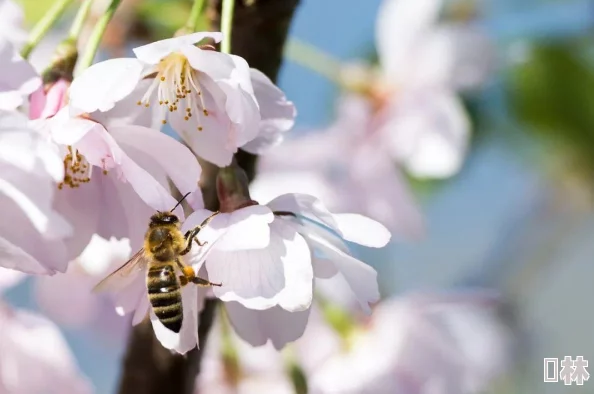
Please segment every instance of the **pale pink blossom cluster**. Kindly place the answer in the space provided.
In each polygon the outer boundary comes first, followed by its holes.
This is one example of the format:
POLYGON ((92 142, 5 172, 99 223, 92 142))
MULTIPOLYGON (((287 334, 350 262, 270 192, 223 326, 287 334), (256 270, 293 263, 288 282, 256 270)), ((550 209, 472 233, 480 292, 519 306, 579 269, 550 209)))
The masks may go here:
POLYGON ((339 321, 335 312, 322 304, 313 308, 305 334, 296 342, 279 353, 270 345, 254 348, 230 331, 226 320, 222 315, 205 350, 204 371, 197 379, 196 392, 246 393, 294 393, 304 377, 308 392, 317 394, 340 393, 466 394, 484 392, 511 364, 515 344, 512 326, 500 318, 501 298, 487 289, 444 293, 419 293, 385 300, 378 304, 372 317, 359 321, 355 319, 339 321))
MULTIPOLYGON (((183 223, 182 232, 193 228, 213 213, 204 209, 199 183, 202 170, 196 156, 222 167, 230 165, 239 148, 258 155, 277 145, 295 121, 295 108, 278 87, 239 56, 217 52, 211 44, 223 39, 220 32, 183 35, 134 48, 135 58, 117 58, 95 63, 74 78, 67 73, 51 81, 34 69, 5 37, 2 41, 7 55, 0 58, 8 71, 1 75, 0 160, 6 167, 0 180, 3 203, 0 207, 6 220, 1 223, 2 267, 30 274, 59 275, 35 282, 41 308, 66 325, 74 326, 95 321, 92 313, 103 313, 95 296, 88 295, 92 283, 114 268, 109 259, 110 250, 117 255, 117 239, 127 239, 132 250, 140 249, 149 217, 156 211, 167 211, 176 204, 168 182, 184 195, 194 211, 183 223), (67 286, 81 294, 67 311, 54 307, 64 300, 55 287, 67 286), (116 240, 103 246, 105 259, 89 258, 89 251, 112 237, 116 240), (169 124, 184 143, 159 131, 164 124, 169 124), (9 230, 16 223, 23 223, 18 232, 9 230), (28 106, 28 117, 21 112, 28 106)), ((391 234, 381 224, 358 214, 331 214, 319 199, 305 194, 282 194, 263 206, 253 202, 219 213, 199 235, 206 247, 195 247, 185 262, 217 284, 210 295, 225 301, 232 325, 240 335, 258 345, 271 340, 277 349, 301 336, 306 326, 317 278, 343 277, 364 311, 380 299, 375 269, 351 256, 345 240, 376 248, 387 244, 391 234), (290 331, 278 329, 286 321, 293 321, 290 331)), ((146 293, 146 269, 123 281, 115 297, 119 315, 132 314, 135 325, 150 315, 157 336, 164 346, 183 354, 198 345, 198 316, 207 292, 191 285, 182 289, 184 320, 179 334, 164 327, 153 313, 146 293)), ((178 208, 175 213, 183 220, 183 212, 178 208)))
MULTIPOLYGON (((411 393, 473 393, 499 367, 483 366, 468 352, 475 346, 466 342, 485 299, 407 299, 382 302, 366 327, 358 323, 354 335, 342 338, 326 324, 314 296, 324 280, 339 280, 361 314, 369 314, 380 299, 376 270, 351 254, 352 244, 378 249, 387 245, 393 232, 402 237, 417 237, 423 234, 422 217, 400 168, 417 177, 449 177, 461 168, 471 126, 457 96, 457 90, 481 83, 485 73, 470 67, 462 80, 457 73, 465 61, 453 46, 461 34, 473 44, 479 35, 438 23, 439 0, 384 0, 378 23, 379 71, 365 68, 365 90, 359 85, 340 99, 338 121, 325 132, 284 141, 296 118, 295 106, 271 80, 240 57, 215 50, 223 35, 217 32, 199 32, 173 37, 134 48, 134 58, 116 58, 97 62, 75 76, 53 61, 38 71, 18 53, 26 32, 21 28, 22 11, 10 0, 0 0, 0 277, 0 290, 16 285, 28 274, 37 275, 33 286, 41 310, 58 323, 70 327, 95 326, 110 316, 109 335, 122 336, 123 328, 115 314, 129 317, 135 325, 149 317, 161 345, 183 355, 198 345, 199 316, 206 298, 218 298, 225 313, 216 324, 207 350, 206 371, 197 384, 212 392, 293 392, 285 367, 301 370, 314 393, 369 392, 370 387, 406 385, 411 393), (173 211, 180 218, 182 234, 213 218, 198 234, 200 242, 183 261, 217 286, 208 289, 188 284, 182 288, 183 323, 178 333, 166 328, 155 315, 147 295, 147 266, 123 279, 110 299, 90 293, 93 286, 141 248, 151 214, 175 208, 177 191, 182 194, 192 211, 186 218, 181 206, 173 211), (243 191, 234 156, 240 150, 261 156, 259 175, 242 204, 225 205, 225 197, 243 191), (220 167, 221 184, 217 184, 222 212, 215 215, 205 208, 199 182, 203 171, 198 159, 220 167), (220 345, 235 342, 236 359, 218 360, 220 345), (451 320, 456 324, 450 331, 433 320, 451 320), (419 349, 423 351, 410 366, 406 357, 419 349), (427 362, 435 363, 436 373, 422 370, 427 362), (281 356, 278 350, 304 336, 281 356), (163 126, 172 128, 176 139, 160 131, 163 126), (461 343, 448 346, 450 336, 460 336, 461 343), (353 373, 345 380, 338 376, 347 368, 353 373), (320 342, 318 335, 327 339, 324 347, 311 344, 320 342), (62 73, 50 80, 48 70, 62 73), (457 313, 468 305, 472 313, 457 313)), ((83 393, 89 390, 55 324, 43 317, 0 304, 0 392, 39 393, 40 387, 25 388, 51 379, 57 384, 55 393, 83 393)), ((490 338, 475 338, 495 347, 504 335, 497 331, 490 338)))
POLYGON ((332 210, 356 212, 381 221, 400 239, 415 240, 425 235, 423 217, 405 178, 405 173, 418 179, 442 179, 455 175, 462 166, 472 127, 457 92, 476 88, 486 83, 493 64, 493 49, 486 35, 471 24, 440 21, 439 16, 444 0, 385 0, 381 3, 376 24, 376 42, 379 64, 373 66, 358 61, 344 66, 342 72, 344 94, 337 102, 336 121, 326 129, 289 139, 277 149, 266 153, 259 162, 258 176, 253 185, 253 196, 266 200, 282 193, 298 191, 310 193, 323 199, 332 210), (307 152, 307 155, 291 155, 293 151, 307 152))

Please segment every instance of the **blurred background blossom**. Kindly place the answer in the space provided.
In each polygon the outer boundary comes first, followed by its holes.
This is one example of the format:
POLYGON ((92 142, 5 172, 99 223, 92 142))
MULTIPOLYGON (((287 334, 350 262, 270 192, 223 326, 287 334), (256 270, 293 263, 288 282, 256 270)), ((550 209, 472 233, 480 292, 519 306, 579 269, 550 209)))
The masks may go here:
MULTIPOLYGON (((277 393, 453 393, 544 393, 589 392, 589 388, 542 382, 542 358, 580 355, 594 361, 594 320, 588 310, 592 292, 594 129, 594 62, 591 39, 594 22, 594 4, 588 0, 456 0, 442 1, 345 0, 302 1, 294 20, 279 85, 298 110, 297 124, 277 150, 262 158, 252 196, 264 203, 281 192, 307 192, 326 200, 331 210, 361 212, 383 222, 394 232, 393 242, 383 250, 353 250, 377 269, 382 297, 370 317, 360 313, 347 285, 327 279, 316 282, 316 299, 304 337, 277 353, 271 344, 255 348, 235 336, 224 313, 219 313, 207 347, 203 373, 196 382, 200 392, 277 393)), ((88 293, 93 284, 127 258, 128 245, 96 238, 64 274, 36 279, 0 269, 0 393, 45 393, 48 386, 34 386, 50 379, 56 393, 114 393, 130 319, 117 316, 107 298, 88 293), (22 381, 24 366, 40 373, 22 381)), ((130 56, 132 47, 172 35, 185 21, 192 2, 184 0, 125 0, 109 28, 102 56, 130 56)), ((0 0, 0 34, 19 48, 26 36, 19 9, 10 0, 0 0)), ((68 26, 68 17, 31 56, 39 73, 68 26)), ((23 0, 25 27, 30 28, 52 6, 50 0, 23 0)), ((90 25, 100 16, 107 2, 95 0, 90 25)))

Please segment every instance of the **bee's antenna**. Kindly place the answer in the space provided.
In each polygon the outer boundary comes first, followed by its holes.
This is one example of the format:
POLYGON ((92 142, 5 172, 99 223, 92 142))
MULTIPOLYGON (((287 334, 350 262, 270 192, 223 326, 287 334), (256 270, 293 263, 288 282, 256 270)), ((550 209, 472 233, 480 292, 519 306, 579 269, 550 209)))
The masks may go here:
POLYGON ((176 204, 170 211, 171 212, 177 208, 184 200, 190 193, 191 195, 191 192, 189 192, 185 194, 176 204))

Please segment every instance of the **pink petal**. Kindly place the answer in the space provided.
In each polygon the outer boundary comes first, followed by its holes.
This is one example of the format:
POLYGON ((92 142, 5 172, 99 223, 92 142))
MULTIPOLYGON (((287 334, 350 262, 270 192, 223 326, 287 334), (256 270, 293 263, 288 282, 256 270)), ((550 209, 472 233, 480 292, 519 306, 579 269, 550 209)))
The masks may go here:
POLYGON ((254 346, 262 346, 270 340, 276 349, 281 349, 287 344, 296 340, 302 336, 305 329, 310 311, 310 309, 298 312, 288 312, 279 307, 275 307, 267 310, 259 311, 248 309, 235 302, 230 302, 225 304, 227 314, 236 332, 240 337, 254 346))
MULTIPOLYGON (((217 242, 216 249, 222 251, 230 251, 248 249, 248 250, 265 248, 269 245, 270 233, 269 224, 273 222, 274 216, 268 207, 259 205, 253 205, 235 211, 230 215, 226 230, 224 234, 217 242)), ((213 222, 212 227, 216 229, 216 222, 213 222)))
POLYGON ((146 63, 153 65, 158 63, 163 58, 171 53, 181 51, 188 47, 193 47, 193 45, 209 37, 217 43, 223 39, 222 33, 218 32, 197 32, 191 34, 158 41, 142 46, 134 48, 133 51, 138 59, 146 63))
POLYGON ((205 73, 207 76, 215 81, 231 78, 231 74, 236 67, 233 57, 231 55, 215 51, 201 49, 191 45, 186 45, 179 49, 186 57, 192 68, 202 73, 205 73))
POLYGON ((309 235, 307 239, 311 247, 323 253, 325 257, 333 262, 338 270, 344 277, 355 294, 361 306, 365 312, 370 313, 371 311, 369 305, 378 301, 380 296, 377 281, 377 272, 372 267, 353 257, 336 247, 323 238, 309 235))
POLYGON ((271 224, 270 244, 264 249, 233 251, 221 251, 217 247, 213 249, 207 259, 206 264, 210 280, 216 283, 222 283, 222 287, 213 287, 213 293, 223 301, 237 301, 246 307, 259 310, 267 309, 277 305, 289 311, 298 311, 307 309, 310 305, 312 300, 312 290, 313 270, 311 264, 310 251, 303 237, 290 227, 280 221, 276 221, 271 224))
POLYGON ((357 214, 348 214, 333 214, 334 218, 337 223, 337 227, 342 236, 345 240, 369 247, 383 247, 389 242, 391 235, 388 229, 381 224, 365 216, 357 214))
POLYGON ((250 69, 251 80, 253 87, 255 96, 259 106, 261 119, 260 123, 258 136, 253 140, 242 146, 242 149, 255 154, 261 154, 270 148, 279 144, 283 139, 283 133, 289 130, 293 127, 296 115, 296 110, 294 104, 286 99, 284 92, 274 85, 270 79, 257 69, 250 69))
POLYGON ((182 289, 183 319, 182 326, 179 333, 175 333, 164 327, 162 323, 157 318, 151 309, 150 316, 154 331, 157 338, 165 348, 176 351, 177 353, 184 354, 191 350, 198 345, 198 291, 196 286, 186 286, 182 289))
POLYGON ((20 56, 13 46, 7 40, 0 38, 0 68, 2 72, 0 76, 0 109, 9 110, 13 110, 23 104, 25 98, 37 90, 41 84, 41 79, 32 66, 20 56))
POLYGON ((70 83, 62 79, 52 85, 46 95, 44 87, 41 87, 30 96, 29 119, 37 119, 39 118, 44 119, 55 116, 61 108, 65 105, 67 92, 70 86, 70 83))
POLYGON ((466 150, 470 131, 470 124, 466 114, 458 98, 446 89, 436 89, 409 96, 396 104, 397 108, 388 108, 392 112, 388 122, 383 126, 381 132, 385 136, 395 158, 403 163, 414 176, 424 178, 444 178, 454 175, 461 167, 466 150))
MULTIPOLYGON (((110 134, 116 139, 119 144, 127 145, 145 154, 159 165, 171 179, 182 195, 192 192, 193 205, 194 206, 202 204, 202 196, 198 184, 201 173, 201 167, 195 157, 188 148, 174 139, 158 131, 139 126, 128 126, 124 127, 114 127, 110 129, 110 134)), ((192 203, 189 199, 188 202, 192 203)))
POLYGON ((120 101, 129 95, 134 89, 141 79, 143 70, 143 65, 138 60, 130 58, 120 58, 118 59, 112 59, 94 64, 77 77, 73 81, 69 91, 70 105, 74 108, 87 113, 91 113, 95 111, 107 111, 111 109, 120 101))
POLYGON ((385 0, 378 11, 378 17, 376 25, 376 43, 381 63, 389 76, 394 75, 402 76, 404 71, 414 68, 415 65, 407 64, 407 55, 414 47, 418 38, 431 28, 436 19, 442 5, 442 0, 416 0, 412 2, 405 0, 385 0))

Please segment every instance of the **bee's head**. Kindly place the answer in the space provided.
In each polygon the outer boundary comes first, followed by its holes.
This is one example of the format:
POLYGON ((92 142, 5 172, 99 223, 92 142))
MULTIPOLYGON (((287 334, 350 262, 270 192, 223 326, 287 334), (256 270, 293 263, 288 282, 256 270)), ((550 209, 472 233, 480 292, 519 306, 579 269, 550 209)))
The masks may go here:
POLYGON ((163 212, 157 211, 158 212, 151 216, 150 223, 151 226, 174 224, 178 223, 179 221, 178 217, 170 211, 163 212))

